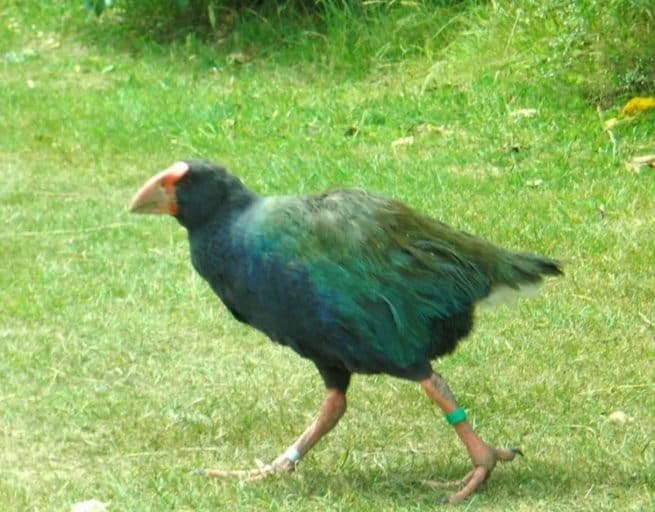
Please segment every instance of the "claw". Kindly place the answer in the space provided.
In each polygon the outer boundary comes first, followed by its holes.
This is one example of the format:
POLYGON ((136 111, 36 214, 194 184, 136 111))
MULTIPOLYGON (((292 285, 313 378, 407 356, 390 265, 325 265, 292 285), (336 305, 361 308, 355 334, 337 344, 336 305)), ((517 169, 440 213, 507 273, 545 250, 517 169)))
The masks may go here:
POLYGON ((458 503, 463 501, 471 494, 478 489, 479 486, 487 479, 490 474, 490 470, 482 466, 478 466, 473 471, 469 480, 461 490, 447 497, 448 503, 458 503))
POLYGON ((447 481, 433 480, 422 480, 421 483, 425 485, 429 486, 433 488, 446 489, 456 487, 460 487, 466 485, 470 480, 473 476, 475 470, 471 470, 467 475, 460 479, 447 481))
POLYGON ((524 456, 524 454, 521 449, 517 448, 511 448, 507 449, 496 449, 494 450, 496 461, 500 461, 504 462, 513 460, 517 455, 524 456))
POLYGON ((503 449, 495 449, 490 447, 491 453, 491 460, 487 465, 479 464, 461 480, 448 482, 430 481, 424 481, 424 483, 433 487, 442 488, 457 486, 462 488, 459 491, 445 498, 445 503, 458 503, 463 501, 479 488, 489 477, 497 462, 505 462, 513 460, 517 455, 524 456, 523 452, 519 448, 503 449))
POLYGON ((280 464, 277 460, 270 464, 265 463, 257 458, 255 461, 257 467, 252 469, 238 470, 206 469, 196 470, 192 474, 201 476, 205 476, 215 478, 238 478, 245 481, 256 481, 264 479, 271 475, 279 473, 285 473, 292 472, 294 467, 289 468, 280 464))
POLYGON ((204 469, 204 475, 209 477, 216 478, 228 478, 233 477, 240 478, 248 480, 254 477, 258 476, 262 474, 262 470, 258 468, 254 469, 244 470, 232 470, 210 469, 204 469))
POLYGON ((460 481, 451 481, 429 480, 421 480, 418 482, 429 487, 439 489, 446 489, 457 486, 460 481))

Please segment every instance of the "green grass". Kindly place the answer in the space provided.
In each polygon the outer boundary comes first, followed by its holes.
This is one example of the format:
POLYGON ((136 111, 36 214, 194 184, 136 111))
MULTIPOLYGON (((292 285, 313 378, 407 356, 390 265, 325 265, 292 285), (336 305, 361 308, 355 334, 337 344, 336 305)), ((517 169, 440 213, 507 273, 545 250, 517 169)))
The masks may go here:
MULTIPOLYGON (((437 363, 484 437, 497 444, 523 447, 527 458, 497 468, 488 486, 461 508, 498 511, 647 510, 655 509, 655 315, 655 227, 655 170, 627 173, 623 163, 633 156, 655 152, 655 116, 646 113, 615 128, 615 144, 602 127, 632 94, 648 92, 626 78, 640 74, 632 55, 621 61, 620 36, 634 20, 595 18, 583 9, 548 9, 554 2, 522 2, 514 9, 471 4, 439 10, 410 4, 346 19, 334 13, 318 26, 246 17, 226 42, 204 41, 192 35, 163 44, 123 27, 114 13, 95 21, 74 2, 8 2, 0 12, 0 210, 2 215, 0 305, 0 510, 66 511, 75 502, 95 498, 111 503, 111 511, 272 510, 434 510, 442 494, 416 483, 425 478, 456 478, 468 470, 468 460, 451 430, 415 384, 384 377, 355 378, 349 394, 349 411, 340 426, 303 461, 298 478, 282 478, 256 484, 210 481, 188 475, 196 467, 249 467, 256 458, 272 459, 310 422, 323 395, 320 378, 310 364, 233 320, 189 265, 185 232, 171 219, 129 217, 125 209, 129 199, 146 178, 177 159, 196 155, 223 162, 261 193, 303 193, 338 185, 362 186, 401 199, 434 216, 510 247, 540 252, 566 261, 566 278, 548 283, 541 297, 514 308, 480 311, 476 331, 454 355, 437 363), (615 426, 608 415, 622 409, 631 421, 615 426), (607 40, 597 36, 605 21, 614 27, 607 40), (534 117, 515 117, 512 111, 537 108, 534 117), (393 140, 414 135, 414 144, 392 146, 393 140), (240 65, 229 54, 240 51, 248 60, 240 65)), ((653 30, 646 16, 636 36, 653 30)))

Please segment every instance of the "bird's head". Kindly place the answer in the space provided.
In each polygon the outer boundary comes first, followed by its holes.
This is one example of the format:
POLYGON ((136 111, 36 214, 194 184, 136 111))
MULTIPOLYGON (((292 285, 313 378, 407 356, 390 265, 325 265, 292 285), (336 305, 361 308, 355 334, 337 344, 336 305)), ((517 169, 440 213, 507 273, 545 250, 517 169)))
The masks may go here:
POLYGON ((177 162, 150 178, 135 195, 129 207, 130 212, 142 214, 168 214, 173 216, 185 227, 192 228, 202 224, 222 210, 227 211, 244 198, 252 195, 242 184, 239 179, 228 173, 224 167, 207 161, 189 160, 177 162))

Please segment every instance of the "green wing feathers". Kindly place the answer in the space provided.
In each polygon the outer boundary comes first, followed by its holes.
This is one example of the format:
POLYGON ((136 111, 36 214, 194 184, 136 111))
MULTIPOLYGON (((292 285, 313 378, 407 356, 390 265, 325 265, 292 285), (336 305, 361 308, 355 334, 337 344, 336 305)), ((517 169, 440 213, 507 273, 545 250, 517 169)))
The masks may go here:
POLYGON ((360 190, 340 190, 316 196, 298 197, 271 197, 266 200, 257 214, 260 234, 289 259, 306 267, 317 284, 366 295, 388 291, 386 295, 399 296, 396 302, 409 301, 413 305, 427 301, 431 304, 433 315, 442 316, 482 300, 499 287, 519 290, 522 286, 538 284, 544 275, 556 275, 562 272, 558 262, 530 254, 510 252, 482 239, 452 228, 445 224, 423 215, 402 203, 360 190))
POLYGON ((445 224, 422 215, 402 203, 359 190, 336 190, 319 196, 269 198, 259 214, 265 239, 275 238, 276 249, 284 254, 290 265, 299 265, 307 270, 312 282, 330 305, 331 313, 346 329, 355 330, 378 350, 399 362, 409 364, 436 351, 433 329, 433 319, 446 319, 470 310, 499 288, 520 291, 524 285, 539 283, 543 275, 561 273, 558 263, 533 255, 512 253, 481 239, 451 228, 445 224))

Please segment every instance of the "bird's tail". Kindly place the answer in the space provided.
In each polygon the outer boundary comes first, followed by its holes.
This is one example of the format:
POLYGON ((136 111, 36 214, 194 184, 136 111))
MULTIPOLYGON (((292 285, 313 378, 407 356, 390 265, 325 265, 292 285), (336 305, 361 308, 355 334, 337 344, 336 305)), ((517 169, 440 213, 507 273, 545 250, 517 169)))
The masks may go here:
POLYGON ((510 262, 513 271, 517 273, 515 279, 529 281, 541 281, 542 276, 552 275, 554 276, 563 274, 562 266, 558 261, 529 253, 512 253, 510 256, 510 262))
POLYGON ((482 305, 491 306, 504 303, 511 303, 520 296, 531 297, 537 295, 544 276, 557 276, 563 274, 562 266, 558 261, 529 253, 506 253, 505 257, 499 263, 494 281, 486 298, 481 301, 482 305))

